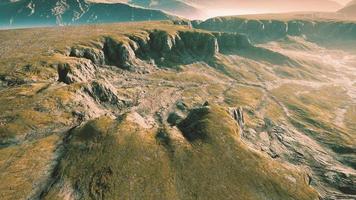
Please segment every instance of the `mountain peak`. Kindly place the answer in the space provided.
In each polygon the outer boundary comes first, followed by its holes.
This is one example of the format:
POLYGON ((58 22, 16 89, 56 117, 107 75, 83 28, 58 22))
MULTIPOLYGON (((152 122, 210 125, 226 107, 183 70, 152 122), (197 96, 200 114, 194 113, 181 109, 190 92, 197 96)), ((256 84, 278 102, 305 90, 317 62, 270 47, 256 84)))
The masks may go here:
POLYGON ((0 26, 5 27, 18 27, 41 26, 66 25, 77 24, 106 23, 115 22, 138 21, 160 20, 175 19, 174 17, 158 10, 152 10, 141 8, 133 7, 127 4, 121 3, 104 3, 81 0, 57 0, 53 1, 39 0, 19 0, 17 1, 6 1, 1 3, 0 12, 0 26))

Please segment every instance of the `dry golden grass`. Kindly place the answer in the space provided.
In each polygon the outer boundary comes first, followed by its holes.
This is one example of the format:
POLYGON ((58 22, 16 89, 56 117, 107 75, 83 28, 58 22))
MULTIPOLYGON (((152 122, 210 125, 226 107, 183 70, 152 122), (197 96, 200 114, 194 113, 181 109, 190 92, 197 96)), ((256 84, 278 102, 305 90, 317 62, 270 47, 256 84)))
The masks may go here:
POLYGON ((22 139, 31 132, 37 132, 39 135, 39 130, 44 130, 63 125, 70 124, 72 116, 70 110, 66 110, 65 105, 73 104, 73 93, 75 90, 75 85, 71 86, 58 85, 56 88, 47 89, 48 83, 33 83, 35 84, 23 85, 11 88, 11 90, 4 90, 0 91, 0 110, 2 111, 0 115, 2 119, 5 119, 5 122, 0 124, 0 135, 1 139, 17 138, 22 139), (60 110, 59 108, 64 108, 60 110))
POLYGON ((39 190, 43 189, 43 185, 37 185, 42 183, 51 175, 51 171, 53 166, 53 162, 56 156, 54 152, 59 141, 59 137, 53 135, 42 139, 24 144, 0 149, 0 198, 4 200, 23 199, 35 194, 39 190))
POLYGON ((69 185, 77 185, 76 189, 84 198, 109 199, 236 199, 244 200, 249 199, 317 199, 317 193, 307 185, 304 175, 294 168, 274 161, 248 148, 240 142, 238 129, 236 124, 224 108, 213 106, 204 114, 200 115, 187 123, 192 125, 194 131, 207 135, 207 139, 191 142, 174 136, 175 132, 164 129, 164 134, 158 135, 159 130, 151 129, 145 129, 137 124, 126 119, 115 121, 108 118, 101 118, 91 122, 74 132, 73 138, 68 147, 68 151, 60 166, 59 172, 62 179, 48 194, 47 199, 52 199, 61 197, 63 189, 61 183, 69 185), (224 121, 224 123, 215 123, 218 121, 224 121))
POLYGON ((290 119, 295 126, 304 132, 316 138, 321 142, 329 145, 352 146, 355 142, 355 138, 346 130, 341 127, 337 126, 335 121, 338 108, 343 108, 348 102, 349 97, 346 93, 346 91, 339 87, 331 87, 331 86, 314 89, 303 86, 292 84, 286 84, 282 86, 272 91, 272 92, 287 108, 292 115, 290 119))
POLYGON ((262 100, 263 94, 262 90, 259 89, 254 87, 242 86, 236 86, 230 90, 226 91, 224 95, 225 97, 225 102, 230 106, 235 106, 233 107, 240 106, 249 107, 252 109, 256 109, 259 104, 260 104, 262 100))
POLYGON ((172 35, 176 34, 178 30, 187 30, 188 28, 184 26, 176 26, 167 20, 166 22, 122 23, 106 25, 77 26, 29 29, 7 30, 0 31, 0 75, 4 75, 13 76, 20 79, 29 80, 45 80, 56 78, 56 70, 51 65, 63 62, 66 58, 62 55, 68 53, 70 47, 75 45, 94 46, 98 46, 105 36, 109 36, 124 43, 129 41, 127 36, 147 37, 147 31, 156 29, 163 30, 172 35), (30 74, 34 74, 33 78, 30 74))
MULTIPOLYGON (((212 105, 206 112, 187 122, 190 134, 202 134, 208 137, 192 141, 183 137, 182 133, 174 128, 159 124, 154 128, 146 128, 125 116, 121 116, 114 120, 108 117, 101 117, 86 123, 72 132, 72 136, 65 147, 66 151, 57 171, 59 180, 44 197, 48 199, 63 199, 71 197, 81 197, 85 199, 237 199, 245 200, 251 199, 317 199, 318 195, 306 182, 305 174, 296 168, 276 161, 246 146, 241 140, 236 122, 229 115, 225 107, 245 107, 246 127, 260 127, 265 117, 276 123, 288 120, 296 127, 308 134, 315 136, 321 142, 351 146, 355 139, 346 131, 353 130, 355 118, 354 108, 349 107, 345 116, 345 128, 341 128, 332 123, 337 108, 344 107, 349 100, 344 90, 337 87, 327 87, 315 89, 295 84, 283 84, 271 92, 276 101, 269 96, 267 89, 262 89, 265 83, 276 80, 280 77, 291 77, 295 79, 314 79, 305 68, 274 65, 266 61, 259 62, 256 58, 248 58, 241 55, 228 55, 218 54, 206 63, 196 62, 173 69, 157 69, 148 74, 143 74, 114 70, 104 74, 109 81, 124 83, 115 85, 117 94, 141 103, 132 109, 146 118, 156 118, 161 111, 181 100, 190 108, 207 101, 212 105), (291 115, 287 117, 278 101, 285 105, 291 115), (130 81, 134 81, 133 87, 127 87, 130 81), (223 107, 214 106, 215 102, 223 107), (333 98, 334 94, 341 98, 333 98)), ((184 26, 176 26, 169 22, 136 23, 52 28, 0 31, 0 47, 6 50, 0 56, 0 74, 35 82, 12 86, 4 89, 0 88, 0 137, 10 140, 1 150, 0 167, 13 158, 14 168, 0 170, 8 184, 0 184, 4 189, 6 198, 25 199, 30 192, 36 191, 26 178, 21 182, 26 173, 33 173, 32 162, 38 162, 42 170, 51 162, 57 136, 45 137, 49 130, 72 126, 75 119, 72 113, 82 106, 90 112, 93 107, 73 102, 81 98, 84 82, 68 85, 57 83, 57 70, 54 66, 59 63, 70 63, 79 58, 67 57, 69 47, 78 46, 99 47, 106 36, 124 43, 128 43, 128 36, 147 37, 147 30, 160 29, 173 36, 180 30, 189 30, 184 26), (16 156, 21 149, 26 157, 16 156), (18 139, 19 145, 10 142, 13 138, 18 139), (28 142, 27 135, 37 141, 28 142), (24 192, 15 193, 10 187, 24 192), (18 177, 10 178, 17 173, 18 177), (37 152, 40 157, 34 156, 37 152)), ((100 73, 110 69, 102 67, 100 73)))

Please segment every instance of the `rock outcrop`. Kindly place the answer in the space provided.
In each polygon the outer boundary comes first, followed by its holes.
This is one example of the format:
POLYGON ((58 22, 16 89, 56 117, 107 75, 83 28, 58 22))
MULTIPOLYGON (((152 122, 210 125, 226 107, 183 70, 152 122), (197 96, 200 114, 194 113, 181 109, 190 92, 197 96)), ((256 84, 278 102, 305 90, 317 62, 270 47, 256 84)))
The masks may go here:
POLYGON ((122 42, 120 42, 112 38, 108 37, 107 37, 104 42, 103 49, 105 56, 105 60, 106 64, 110 65, 117 66, 124 69, 130 69, 130 67, 135 58, 135 54, 133 50, 129 45, 122 42))
POLYGON ((217 39, 219 47, 219 51, 222 52, 235 51, 238 49, 243 49, 252 47, 252 45, 250 41, 246 35, 239 34, 235 33, 231 33, 217 32, 218 33, 213 33, 214 35, 217 39))
POLYGON ((105 59, 104 52, 101 50, 93 48, 82 46, 78 46, 76 47, 72 47, 71 51, 69 56, 74 57, 85 58, 91 60, 94 64, 98 65, 102 65, 105 64, 105 59))
POLYGON ((241 17, 218 17, 216 18, 209 19, 203 22, 196 22, 192 23, 195 29, 196 28, 212 31, 220 31, 234 33, 246 34, 254 42, 261 42, 274 40, 282 38, 288 35, 295 36, 306 36, 315 39, 323 40, 327 39, 334 40, 356 40, 356 24, 353 22, 348 22, 321 20, 287 20, 271 19, 267 20, 259 19, 249 19, 241 17))
POLYGON ((58 76, 58 81, 64 83, 69 84, 77 82, 86 82, 94 78, 96 70, 96 66, 92 64, 93 63, 89 61, 91 60, 81 59, 79 60, 71 61, 57 64, 58 76))
POLYGON ((208 106, 204 106, 197 108, 193 109, 185 119, 178 124, 178 127, 181 131, 183 135, 188 141, 193 142, 197 140, 201 140, 203 141, 208 139, 208 134, 207 134, 205 129, 205 125, 203 121, 200 121, 200 119, 204 119, 209 114, 210 110, 208 106))
POLYGON ((230 110, 232 116, 235 120, 241 129, 245 128, 244 127, 245 122, 243 110, 240 106, 239 108, 233 109, 230 110))
MULTIPOLYGON (((0 199, 143 199, 281 199, 286 200, 355 199, 354 140, 354 105, 353 56, 341 50, 335 55, 333 50, 311 45, 309 49, 294 48, 295 43, 280 40, 264 45, 252 46, 247 38, 237 33, 209 32, 176 25, 170 22, 120 24, 0 31, 0 47, 5 50, 0 53, 0 153, 0 171, 0 199), (291 60, 302 63, 298 68, 285 66, 291 60), (342 108, 345 112, 340 113, 333 108, 342 108), (25 48, 18 48, 18 44, 24 44, 25 48), (147 73, 141 73, 140 69, 147 69, 147 73), (282 72, 292 76, 279 76, 282 72)), ((292 32, 299 34, 299 28, 292 28, 292 32)), ((303 41, 302 37, 292 37, 303 41)))
POLYGON ((71 48, 69 56, 88 59, 95 65, 109 65, 116 66, 122 69, 134 71, 135 67, 139 66, 143 62, 147 64, 154 64, 160 67, 174 67, 178 65, 187 64, 197 61, 205 61, 210 59, 220 52, 242 49, 252 47, 247 37, 236 33, 212 33, 200 31, 178 31, 174 33, 170 33, 162 30, 148 31, 145 36, 139 36, 131 35, 123 42, 111 37, 105 37, 100 47, 90 47, 79 45, 71 48))
POLYGON ((127 100, 121 99, 119 97, 116 92, 114 87, 108 83, 107 83, 103 81, 94 81, 84 87, 84 91, 89 94, 92 98, 100 104, 108 105, 117 107, 120 109, 131 105, 131 102, 127 100))

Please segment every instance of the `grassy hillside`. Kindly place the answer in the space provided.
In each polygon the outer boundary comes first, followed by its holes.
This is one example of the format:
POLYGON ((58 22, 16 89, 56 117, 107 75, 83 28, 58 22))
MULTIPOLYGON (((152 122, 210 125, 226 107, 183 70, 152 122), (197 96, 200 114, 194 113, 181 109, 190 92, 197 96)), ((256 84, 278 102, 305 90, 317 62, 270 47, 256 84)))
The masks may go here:
POLYGON ((134 23, 30 29, 0 31, 0 177, 6 181, 0 182, 0 198, 5 199, 217 199, 282 199, 354 198, 355 190, 354 121, 355 85, 354 56, 349 52, 325 48, 302 37, 292 36, 253 46, 244 35, 204 31, 167 21, 134 23))
POLYGON ((179 126, 184 134, 200 134, 193 140, 182 137, 177 132, 166 129, 144 129, 127 117, 119 121, 103 118, 91 122, 73 131, 71 141, 68 145, 67 150, 60 164, 56 185, 46 195, 47 199, 63 198, 63 195, 71 197, 78 195, 86 199, 114 199, 118 198, 129 199, 244 199, 317 199, 317 194, 306 184, 304 175, 294 168, 272 161, 258 153, 251 150, 240 141, 238 127, 225 109, 215 106, 194 109, 189 115, 179 126), (75 191, 66 190, 69 185, 77 185, 75 191), (222 124, 216 124, 217 119, 225 122, 222 124))

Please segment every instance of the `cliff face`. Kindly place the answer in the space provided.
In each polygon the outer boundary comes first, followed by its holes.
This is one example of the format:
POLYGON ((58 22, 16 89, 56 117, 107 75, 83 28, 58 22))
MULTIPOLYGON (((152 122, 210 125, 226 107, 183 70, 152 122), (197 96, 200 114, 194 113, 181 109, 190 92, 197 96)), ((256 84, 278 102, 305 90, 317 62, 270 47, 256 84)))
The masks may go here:
POLYGON ((219 32, 215 32, 217 33, 213 33, 216 38, 219 45, 219 50, 222 52, 231 51, 235 51, 241 49, 251 48, 253 46, 252 45, 247 37, 247 36, 235 33, 229 33, 219 32))
POLYGON ((141 36, 128 35, 126 39, 122 41, 118 41, 114 38, 110 37, 105 37, 99 47, 77 46, 72 47, 68 56, 90 59, 95 65, 111 65, 128 70, 136 70, 135 66, 139 63, 152 64, 161 67, 175 67, 179 65, 191 63, 197 61, 207 61, 212 59, 217 53, 225 51, 242 49, 252 47, 248 39, 244 36, 238 34, 222 33, 212 33, 190 30, 192 31, 179 31, 171 33, 161 30, 147 31, 141 36))
POLYGON ((219 31, 239 33, 248 35, 251 40, 255 42, 270 41, 282 38, 288 35, 293 36, 305 36, 313 39, 326 40, 356 40, 356 23, 352 22, 331 21, 311 20, 277 20, 272 19, 268 20, 261 19, 251 19, 235 17, 220 17, 210 19, 203 22, 194 22, 193 25, 196 28, 212 31, 219 31))
POLYGON ((194 200, 198 199, 277 200, 355 199, 355 113, 355 56, 347 53, 323 48, 301 37, 289 37, 266 44, 252 45, 247 37, 238 33, 211 32, 166 22, 154 22, 12 30, 0 31, 0 186, 0 199, 74 199, 175 199, 194 200))

